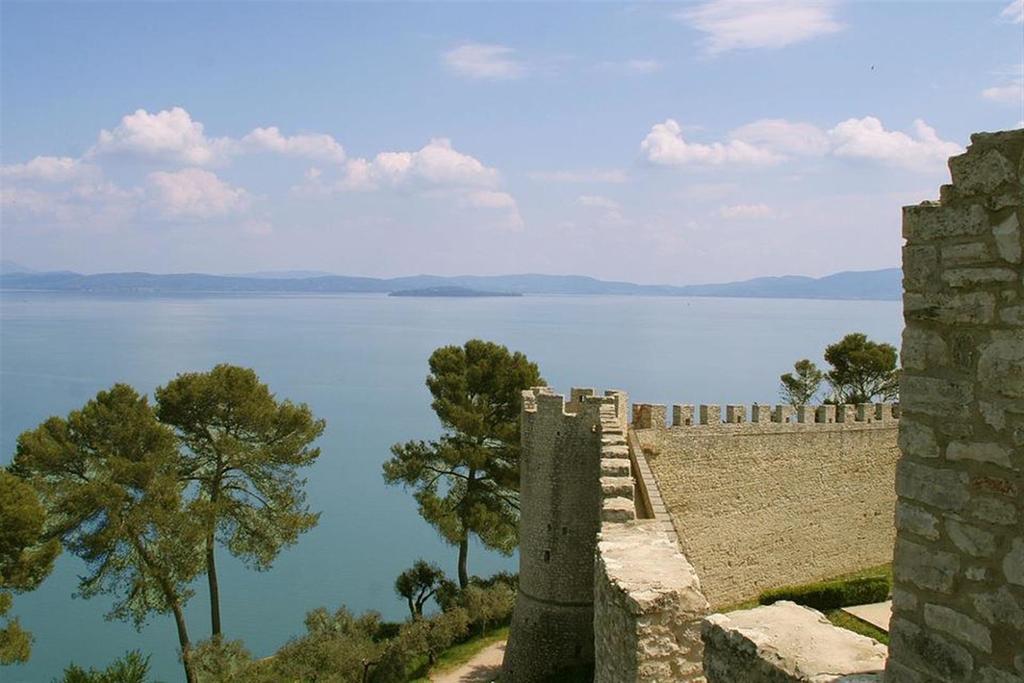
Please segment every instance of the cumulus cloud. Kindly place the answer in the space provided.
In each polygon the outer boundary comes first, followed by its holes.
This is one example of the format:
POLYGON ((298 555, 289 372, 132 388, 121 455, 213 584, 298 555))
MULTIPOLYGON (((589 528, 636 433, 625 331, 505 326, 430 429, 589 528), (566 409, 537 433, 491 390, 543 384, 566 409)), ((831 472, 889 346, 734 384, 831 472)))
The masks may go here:
POLYGON ((330 134, 300 134, 292 136, 284 136, 276 126, 263 128, 256 128, 242 138, 241 143, 245 149, 255 151, 267 151, 284 155, 304 158, 314 161, 341 163, 345 160, 345 150, 330 134))
POLYGON ((458 75, 477 80, 508 80, 521 78, 527 74, 526 66, 517 58, 515 49, 503 45, 472 43, 466 43, 445 52, 442 56, 443 63, 458 75))
POLYGON ((148 175, 149 188, 154 205, 166 218, 183 218, 196 219, 213 218, 243 211, 249 207, 250 197, 246 190, 231 185, 223 181, 210 171, 198 168, 187 168, 174 172, 153 172, 148 175))
POLYGON ((731 132, 731 137, 783 155, 823 155, 829 150, 829 140, 827 135, 817 127, 811 124, 798 122, 791 122, 784 119, 762 119, 740 127, 731 132))
POLYGON ((781 160, 780 156, 768 150, 757 147, 741 140, 733 139, 724 143, 716 142, 709 144, 691 143, 683 139, 681 126, 673 119, 667 119, 664 123, 655 124, 641 143, 641 152, 649 162, 659 165, 673 166, 694 165, 722 165, 726 164, 749 165, 759 165, 776 163, 781 160))
POLYGON ((852 118, 838 124, 829 131, 834 156, 867 159, 913 169, 930 169, 945 163, 948 157, 961 153, 963 149, 957 143, 941 140, 933 128, 920 119, 915 120, 913 126, 914 136, 898 131, 886 130, 878 118, 868 116, 860 119, 852 118))
POLYGON ((994 102, 1020 106, 1024 105, 1024 81, 1018 81, 1000 86, 996 86, 988 88, 982 91, 982 97, 994 102))
POLYGON ((85 180, 97 178, 101 173, 96 166, 68 157, 38 156, 27 162, 0 166, 0 177, 13 181, 39 181, 56 183, 85 180))
POLYGON ((683 139, 680 126, 672 119, 654 126, 641 144, 641 150, 647 160, 658 165, 681 166, 685 165, 758 164, 778 163, 796 156, 827 156, 866 159, 914 170, 931 170, 945 163, 947 157, 963 152, 959 144, 941 139, 933 128, 920 119, 914 121, 913 134, 886 129, 879 118, 868 116, 861 118, 851 118, 826 131, 808 123, 792 122, 782 119, 764 119, 735 129, 727 142, 706 144, 689 143, 683 139))
POLYGON ((203 124, 192 119, 190 113, 179 106, 152 114, 142 108, 123 117, 118 125, 111 130, 101 129, 98 140, 87 156, 91 157, 114 154, 129 155, 193 165, 208 165, 222 160, 233 145, 228 138, 208 138, 205 134, 203 124))
POLYGON ((1024 24, 1024 0, 1013 0, 1001 11, 1000 18, 1005 21, 1016 24, 1024 24))
POLYGON ((764 219, 770 218, 775 215, 775 211, 770 207, 762 203, 756 204, 743 204, 720 207, 718 212, 721 217, 730 220, 741 220, 764 219))
POLYGON ((528 177, 534 180, 546 182, 573 183, 626 183, 629 177, 623 169, 579 169, 577 170, 566 170, 536 171, 528 173, 528 177))
POLYGON ((499 182, 499 174, 497 170, 486 166, 477 159, 454 149, 449 139, 436 138, 416 152, 381 152, 372 160, 358 158, 349 160, 346 165, 346 172, 341 189, 368 190, 384 186, 421 188, 440 187, 466 187, 493 188, 499 182))
POLYGON ((791 0, 710 0, 690 9, 677 12, 675 18, 706 34, 704 45, 708 53, 715 54, 737 49, 779 48, 840 31, 843 27, 835 17, 835 4, 827 0, 816 1, 791 0))
POLYGON ((506 209, 517 208, 516 200, 509 194, 505 192, 488 190, 475 190, 464 195, 464 201, 466 205, 479 208, 506 209))

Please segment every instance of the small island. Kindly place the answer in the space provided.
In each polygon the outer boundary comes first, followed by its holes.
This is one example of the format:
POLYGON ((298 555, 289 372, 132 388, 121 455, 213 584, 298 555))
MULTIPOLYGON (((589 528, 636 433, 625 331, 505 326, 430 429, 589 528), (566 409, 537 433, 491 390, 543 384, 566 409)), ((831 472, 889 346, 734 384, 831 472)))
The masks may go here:
POLYGON ((387 296, 398 297, 441 297, 464 298, 497 297, 521 297, 521 293, 489 291, 480 290, 459 286, 436 286, 423 288, 402 290, 390 292, 387 296))

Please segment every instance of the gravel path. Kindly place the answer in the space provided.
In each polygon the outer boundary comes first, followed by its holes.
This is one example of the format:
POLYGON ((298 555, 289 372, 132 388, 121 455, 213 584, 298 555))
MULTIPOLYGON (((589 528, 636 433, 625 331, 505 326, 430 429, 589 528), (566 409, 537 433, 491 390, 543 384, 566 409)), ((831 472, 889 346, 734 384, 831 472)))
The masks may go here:
POLYGON ((505 649, 506 641, 499 641, 482 650, 470 661, 456 668, 430 677, 433 683, 489 683, 497 679, 500 672, 505 649))

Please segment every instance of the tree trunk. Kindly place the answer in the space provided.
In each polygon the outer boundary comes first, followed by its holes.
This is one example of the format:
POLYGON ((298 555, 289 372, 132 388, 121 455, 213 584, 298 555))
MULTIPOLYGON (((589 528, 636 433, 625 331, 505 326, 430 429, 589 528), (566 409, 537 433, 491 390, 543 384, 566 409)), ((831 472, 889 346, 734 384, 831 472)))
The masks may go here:
POLYGON ((419 611, 415 605, 411 597, 408 597, 407 600, 411 615, 411 619, 417 619, 419 615, 419 611))
POLYGON ((186 677, 187 683, 197 683, 198 679, 192 665, 191 656, 191 647, 184 615, 179 602, 176 599, 172 604, 172 608, 178 632, 179 642, 182 652, 182 662, 186 677))
POLYGON ((458 576, 460 588, 464 589, 469 585, 468 566, 468 532, 460 542, 459 546, 458 565, 458 576))
POLYGON ((215 540, 212 532, 207 534, 206 541, 206 561, 211 613, 211 628, 212 636, 216 637, 221 635, 221 622, 219 604, 219 590, 215 560, 215 540))

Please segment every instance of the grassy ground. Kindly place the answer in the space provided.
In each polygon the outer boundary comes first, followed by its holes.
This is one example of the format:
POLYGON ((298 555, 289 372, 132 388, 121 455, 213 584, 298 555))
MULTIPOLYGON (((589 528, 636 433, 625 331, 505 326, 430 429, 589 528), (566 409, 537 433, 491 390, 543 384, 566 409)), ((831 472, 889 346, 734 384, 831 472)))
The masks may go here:
POLYGON ((457 644, 439 655, 434 666, 428 670, 425 662, 420 663, 410 680, 414 683, 428 683, 430 673, 440 673, 458 667, 467 662, 491 644, 507 639, 509 634, 509 626, 492 630, 482 636, 477 636, 463 643, 457 644))
MULTIPOLYGON (((831 623, 839 627, 844 628, 877 640, 885 645, 889 644, 888 634, 874 626, 863 621, 839 609, 825 611, 824 613, 831 623)), ((892 579, 892 571, 891 564, 885 564, 855 572, 825 579, 823 581, 839 581, 863 578, 887 576, 892 579)), ((758 598, 754 598, 728 606, 719 610, 721 612, 728 612, 753 608, 759 606, 758 598)))

